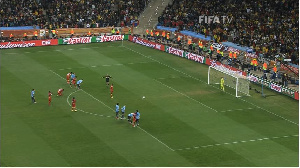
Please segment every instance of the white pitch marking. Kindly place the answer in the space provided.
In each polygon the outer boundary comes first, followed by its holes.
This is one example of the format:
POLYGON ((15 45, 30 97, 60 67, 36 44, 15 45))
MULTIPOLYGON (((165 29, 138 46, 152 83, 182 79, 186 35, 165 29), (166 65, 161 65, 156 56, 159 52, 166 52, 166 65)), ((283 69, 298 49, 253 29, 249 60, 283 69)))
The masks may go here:
POLYGON ((140 127, 137 127, 149 135, 153 138, 155 139, 166 147, 170 149, 172 151, 173 151, 175 150, 171 148, 167 145, 155 137, 151 134, 146 131, 140 127))
POLYGON ((133 63, 127 63, 130 64, 135 64, 133 63))
POLYGON ((101 65, 104 66, 112 66, 110 65, 101 65))
POLYGON ((79 48, 82 49, 90 49, 88 48, 79 48))
POLYGON ((200 147, 193 147, 197 149, 200 147))
POLYGON ((118 66, 124 65, 122 64, 114 64, 118 66))
MULTIPOLYGON (((238 144, 240 142, 246 143, 247 142, 255 142, 256 140, 260 140, 259 141, 271 139, 272 138, 259 138, 255 140, 254 139, 246 141, 244 140, 241 141, 227 142, 221 144, 207 145, 200 146, 204 148, 214 146, 219 146, 223 144, 223 145, 234 144, 238 144)), ((290 135, 292 136, 285 135, 287 136, 277 137, 271 137, 274 138, 285 138, 293 136, 300 136, 298 135, 290 135)), ((198 147, 193 147, 196 148, 198 147)), ((185 149, 187 149, 186 147, 185 149)))
MULTIPOLYGON (((203 81, 188 74, 179 70, 168 65, 160 62, 160 61, 157 60, 152 58, 151 56, 147 56, 141 53, 139 53, 140 55, 144 57, 152 60, 173 70, 183 74, 186 75, 186 76, 201 82, 207 84, 207 82, 203 81)), ((237 99, 252 105, 262 110, 274 115, 283 119, 287 121, 296 125, 300 125, 299 124, 290 120, 286 119, 283 117, 278 115, 263 108, 259 106, 257 106, 257 105, 246 100, 241 98, 239 98, 237 99)), ((227 92, 225 92, 225 93, 230 95, 236 97, 234 94, 227 92)), ((130 48, 126 47, 124 47, 127 48, 129 50, 133 51, 131 52, 135 52, 138 53, 134 50, 130 48)), ((219 88, 213 85, 208 85, 215 88, 219 90, 219 88)))
POLYGON ((38 52, 47 52, 45 51, 39 50, 38 52))
POLYGON ((93 65, 94 66, 90 66, 94 68, 97 66, 93 65))
POLYGON ((190 148, 186 148, 184 149, 190 150, 190 148))
POLYGON ((189 96, 183 93, 182 93, 171 87, 155 79, 154 80, 168 88, 186 97, 202 105, 203 106, 208 108, 216 112, 219 112, 215 109, 213 109, 213 108, 208 106, 193 98, 192 98, 189 96))
POLYGON ((69 50, 75 50, 71 48, 68 48, 70 49, 66 49, 69 50))
POLYGON ((271 137, 276 139, 280 137, 271 137))
POLYGON ((106 117, 110 117, 112 116, 108 116, 106 117))

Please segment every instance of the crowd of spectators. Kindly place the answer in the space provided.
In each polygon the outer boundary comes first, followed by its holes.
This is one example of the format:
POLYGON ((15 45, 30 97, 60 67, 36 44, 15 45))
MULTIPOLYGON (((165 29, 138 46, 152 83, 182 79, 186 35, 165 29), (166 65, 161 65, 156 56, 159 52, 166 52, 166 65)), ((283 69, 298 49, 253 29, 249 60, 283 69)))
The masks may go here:
POLYGON ((35 25, 44 28, 84 28, 95 27, 118 26, 128 26, 132 24, 143 10, 149 1, 150 0, 0 0, 0 27, 29 26, 35 25))
POLYGON ((244 0, 216 0, 212 1, 208 0, 174 0, 173 3, 168 5, 164 10, 162 15, 158 18, 159 24, 168 27, 176 27, 180 30, 187 30, 211 36, 215 42, 230 41, 247 47, 251 47, 256 51, 257 55, 261 54, 265 57, 270 58, 277 56, 279 54, 284 55, 285 58, 291 58, 293 62, 298 64, 299 53, 299 34, 298 30, 299 18, 299 2, 295 0, 264 0, 260 1, 244 0), (200 24, 199 21, 199 16, 218 16, 220 22, 205 23, 204 19, 200 24), (229 17, 223 21, 222 16, 229 17))

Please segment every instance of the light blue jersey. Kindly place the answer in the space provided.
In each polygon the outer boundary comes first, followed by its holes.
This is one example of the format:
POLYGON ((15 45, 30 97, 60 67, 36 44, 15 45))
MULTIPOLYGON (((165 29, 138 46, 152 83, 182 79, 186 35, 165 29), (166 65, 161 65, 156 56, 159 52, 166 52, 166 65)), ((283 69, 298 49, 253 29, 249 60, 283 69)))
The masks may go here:
POLYGON ((71 74, 71 79, 75 78, 75 74, 71 74))
POLYGON ((31 97, 34 97, 35 91, 33 89, 31 92, 31 97))
POLYGON ((119 112, 119 105, 116 105, 116 112, 119 112))
POLYGON ((77 84, 81 84, 83 81, 84 80, 79 80, 78 79, 77 84))
POLYGON ((136 119, 140 119, 140 113, 138 112, 136 112, 136 119))
POLYGON ((121 108, 121 112, 124 113, 125 113, 125 109, 126 109, 125 105, 121 108))

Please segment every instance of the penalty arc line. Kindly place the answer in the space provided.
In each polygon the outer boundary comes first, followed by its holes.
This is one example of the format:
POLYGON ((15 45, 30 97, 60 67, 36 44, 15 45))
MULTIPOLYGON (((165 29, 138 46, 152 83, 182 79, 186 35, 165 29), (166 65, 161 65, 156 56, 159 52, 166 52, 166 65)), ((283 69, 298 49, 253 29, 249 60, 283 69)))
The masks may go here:
MULTIPOLYGON (((154 136, 139 126, 137 127, 144 132, 149 135, 154 139, 166 147, 172 151, 176 151, 170 147, 166 144, 164 143, 154 136)), ((114 110, 103 102, 96 98, 92 95, 85 91, 81 89, 79 89, 90 96, 94 99, 102 104, 106 107, 113 111, 114 111, 114 110)), ((65 80, 64 78, 52 70, 50 70, 52 73, 64 80, 65 80)), ((70 105, 68 101, 69 97, 71 94, 68 97, 67 101, 69 105, 70 105)), ((72 94, 78 91, 78 90, 72 93, 72 94)), ((99 115, 102 116, 104 115, 99 115)))

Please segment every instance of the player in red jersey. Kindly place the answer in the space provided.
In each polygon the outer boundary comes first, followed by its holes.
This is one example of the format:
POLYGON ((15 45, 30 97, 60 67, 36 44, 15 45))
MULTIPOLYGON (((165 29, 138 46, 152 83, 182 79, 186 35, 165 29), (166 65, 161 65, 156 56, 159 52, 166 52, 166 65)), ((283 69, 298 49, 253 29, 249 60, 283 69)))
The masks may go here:
MULTIPOLYGON (((76 76, 72 79, 72 83, 76 89, 76 84, 77 76, 76 76)), ((71 84, 70 86, 72 87, 71 84)))
POLYGON ((50 90, 48 93, 48 103, 49 107, 51 104, 52 96, 51 98, 52 94, 50 90))
POLYGON ((113 97, 113 84, 111 84, 110 89, 110 93, 112 99, 113 97))
POLYGON ((71 111, 76 111, 74 112, 78 111, 76 109, 76 101, 75 97, 73 97, 72 102, 72 107, 71 111))
POLYGON ((69 72, 69 74, 68 72, 66 76, 67 84, 70 84, 70 79, 72 72, 69 72))
POLYGON ((57 96, 62 96, 62 94, 64 90, 65 89, 60 88, 59 90, 58 88, 57 96))
POLYGON ((133 113, 132 118, 132 126, 135 127, 136 123, 136 115, 137 114, 133 113))

